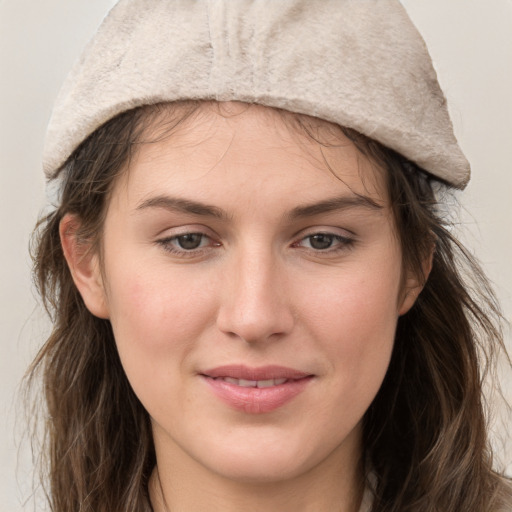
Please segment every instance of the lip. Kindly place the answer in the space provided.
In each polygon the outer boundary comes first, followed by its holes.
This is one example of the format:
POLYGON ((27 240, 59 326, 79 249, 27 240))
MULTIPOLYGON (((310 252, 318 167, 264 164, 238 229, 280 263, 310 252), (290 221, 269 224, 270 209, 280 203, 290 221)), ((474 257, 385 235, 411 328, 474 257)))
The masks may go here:
POLYGON ((305 390, 315 376, 295 369, 279 366, 269 366, 253 368, 242 365, 228 365, 210 369, 200 373, 201 376, 215 395, 232 408, 250 414, 257 414, 268 413, 283 406, 305 390), (288 379, 285 383, 262 388, 254 387, 244 387, 222 380, 223 377, 256 381, 275 379, 288 379))
POLYGON ((296 380, 310 376, 310 374, 291 368, 275 365, 269 365, 262 367, 250 367, 243 365, 226 365, 207 370, 201 373, 206 376, 211 378, 228 377, 237 379, 254 380, 258 380, 279 379, 283 378, 296 380))

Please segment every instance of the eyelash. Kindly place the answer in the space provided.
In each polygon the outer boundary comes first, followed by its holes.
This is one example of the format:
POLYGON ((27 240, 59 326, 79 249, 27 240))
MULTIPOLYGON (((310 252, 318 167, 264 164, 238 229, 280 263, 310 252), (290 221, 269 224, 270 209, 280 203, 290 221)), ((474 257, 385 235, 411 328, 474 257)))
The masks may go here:
POLYGON ((293 244, 294 247, 301 247, 300 244, 307 240, 311 242, 314 237, 325 237, 331 239, 331 243, 338 242, 334 247, 332 245, 324 249, 320 249, 311 247, 305 247, 306 250, 311 250, 317 254, 336 254, 351 249, 355 243, 355 239, 350 237, 335 234, 330 232, 320 231, 321 232, 310 233, 293 244))
POLYGON ((201 255, 206 250, 211 247, 219 247, 221 244, 212 240, 209 236, 204 233, 198 232, 187 232, 176 235, 155 241, 160 246, 167 252, 183 257, 192 257, 201 255), (194 248, 192 249, 179 248, 174 245, 175 241, 177 244, 180 238, 189 237, 193 236, 200 236, 201 238, 200 245, 206 240, 210 240, 211 242, 210 246, 194 248))
MULTIPOLYGON (((201 232, 188 232, 161 239, 155 242, 163 248, 166 252, 183 257, 196 257, 201 255, 207 250, 212 247, 220 247, 221 243, 213 241, 211 237, 201 232), (179 243, 180 238, 188 237, 201 236, 200 245, 206 240, 210 240, 210 244, 206 246, 189 249, 179 248, 173 245, 179 243)), ((344 251, 350 250, 355 245, 355 239, 350 237, 338 235, 333 233, 323 231, 319 231, 307 235, 292 244, 292 247, 299 248, 312 251, 316 254, 337 254, 344 251), (311 242, 314 237, 325 237, 331 239, 331 244, 331 246, 321 249, 311 247, 305 247, 300 245, 307 240, 311 242), (332 244, 337 242, 333 248, 332 244)))

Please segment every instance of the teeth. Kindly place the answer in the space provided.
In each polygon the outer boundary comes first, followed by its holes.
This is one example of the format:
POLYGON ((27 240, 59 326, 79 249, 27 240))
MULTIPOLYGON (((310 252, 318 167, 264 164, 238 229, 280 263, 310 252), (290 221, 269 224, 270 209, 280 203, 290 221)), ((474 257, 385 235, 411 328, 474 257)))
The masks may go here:
POLYGON ((240 379, 238 383, 239 386, 244 387, 256 387, 257 385, 257 381, 248 380, 240 379))
POLYGON ((283 384, 288 380, 285 378, 276 379, 258 380, 259 381, 253 380, 237 379, 229 377, 224 377, 220 379, 228 383, 242 387, 266 388, 283 384))
POLYGON ((264 388, 271 387, 275 385, 275 381, 272 379, 268 379, 270 380, 261 380, 257 382, 257 387, 260 388, 264 388))

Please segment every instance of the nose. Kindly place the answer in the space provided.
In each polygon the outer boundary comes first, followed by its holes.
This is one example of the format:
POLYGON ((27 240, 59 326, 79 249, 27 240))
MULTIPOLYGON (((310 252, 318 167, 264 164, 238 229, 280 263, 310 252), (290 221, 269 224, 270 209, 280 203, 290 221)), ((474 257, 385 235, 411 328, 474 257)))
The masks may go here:
POLYGON ((295 321, 292 306, 292 297, 287 293, 286 276, 283 268, 269 250, 262 255, 262 252, 248 251, 234 257, 223 279, 223 292, 217 318, 217 325, 220 330, 231 337, 235 337, 252 344, 281 338, 292 331, 295 321))

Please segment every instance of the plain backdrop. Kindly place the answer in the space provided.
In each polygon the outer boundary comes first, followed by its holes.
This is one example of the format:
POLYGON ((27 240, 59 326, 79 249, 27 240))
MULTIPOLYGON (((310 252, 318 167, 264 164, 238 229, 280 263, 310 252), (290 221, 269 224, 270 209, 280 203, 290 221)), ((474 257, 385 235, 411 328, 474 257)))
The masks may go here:
MULTIPOLYGON (((24 503, 30 496, 33 478, 29 444, 21 436, 25 425, 18 388, 24 371, 40 346, 48 329, 48 323, 36 300, 31 282, 28 249, 30 233, 45 202, 44 182, 40 162, 45 130, 55 96, 69 68, 109 8, 114 4, 114 0, 0 0, 0 358, 0 510, 7 512, 33 510, 33 502, 24 503)), ((448 101, 457 136, 473 167, 473 179, 461 198, 460 231, 463 239, 482 262, 489 276, 494 282, 508 321, 512 320, 512 101, 512 0, 404 0, 404 4, 426 40, 448 101)), ((498 455, 511 473, 512 452, 499 444, 498 455)), ((509 398, 512 382, 510 371, 502 379, 509 398)), ((496 435, 502 438, 508 427, 501 425, 496 435)), ((510 328, 507 332, 507 344, 511 345, 510 328)))

